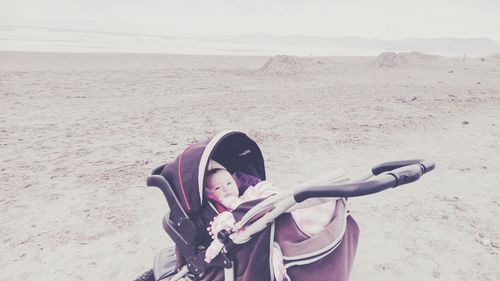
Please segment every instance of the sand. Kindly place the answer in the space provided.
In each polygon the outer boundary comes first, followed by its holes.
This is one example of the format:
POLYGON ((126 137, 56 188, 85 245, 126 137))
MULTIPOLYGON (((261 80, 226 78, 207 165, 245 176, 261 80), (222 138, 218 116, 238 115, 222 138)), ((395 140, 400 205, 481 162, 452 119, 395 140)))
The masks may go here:
POLYGON ((172 244, 160 225, 167 206, 159 190, 145 186, 145 180, 151 169, 173 159, 188 143, 204 140, 225 129, 238 129, 246 132, 259 143, 264 154, 269 179, 279 186, 287 187, 340 167, 354 179, 379 162, 411 158, 426 158, 436 161, 436 170, 416 183, 374 195, 351 200, 351 209, 361 228, 361 236, 351 280, 498 280, 500 273, 500 197, 498 187, 500 180, 500 110, 500 65, 496 59, 442 57, 427 63, 407 62, 404 67, 378 67, 375 57, 272 58, 280 63, 276 68, 264 67, 270 57, 96 54, 19 53, 1 52, 0 57, 0 224, 0 280, 131 280, 152 266, 155 251, 172 244), (287 60, 299 65, 288 65, 287 60))

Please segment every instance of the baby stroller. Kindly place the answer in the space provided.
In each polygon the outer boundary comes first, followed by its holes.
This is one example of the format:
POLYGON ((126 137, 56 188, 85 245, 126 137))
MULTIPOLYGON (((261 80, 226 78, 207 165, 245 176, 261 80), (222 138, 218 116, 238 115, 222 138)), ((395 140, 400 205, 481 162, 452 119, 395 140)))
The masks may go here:
POLYGON ((207 171, 210 160, 216 161, 228 169, 231 173, 238 172, 265 180, 264 160, 258 145, 245 134, 237 131, 224 131, 209 140, 189 146, 172 162, 156 168, 147 179, 147 185, 159 187, 166 198, 169 208, 162 221, 163 227, 176 246, 164 249, 157 253, 152 270, 146 272, 135 280, 163 280, 167 281, 182 280, 274 280, 273 267, 270 260, 275 250, 281 251, 286 272, 285 279, 292 280, 347 280, 355 255, 360 230, 346 207, 347 198, 367 195, 416 181, 424 174, 434 169, 434 162, 419 160, 412 160, 388 162, 375 166, 369 174, 356 181, 348 183, 297 187, 266 198, 243 203, 232 213, 237 222, 232 231, 221 230, 216 236, 224 245, 223 250, 210 262, 205 262, 205 251, 212 241, 206 229, 208 224, 217 214, 217 210, 208 201, 204 192, 207 171), (330 222, 322 231, 311 237, 300 231, 289 212, 300 204, 307 206, 323 203, 325 199, 338 198, 330 222))

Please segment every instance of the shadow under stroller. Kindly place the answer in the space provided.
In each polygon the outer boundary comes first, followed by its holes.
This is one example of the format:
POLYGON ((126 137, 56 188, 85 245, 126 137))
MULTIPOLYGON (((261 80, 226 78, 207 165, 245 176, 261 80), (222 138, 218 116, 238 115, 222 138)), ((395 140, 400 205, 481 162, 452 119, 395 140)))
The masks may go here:
POLYGON ((172 162, 156 168, 147 179, 147 185, 159 187, 166 198, 169 208, 162 221, 163 227, 176 245, 157 252, 153 268, 135 280, 145 280, 208 280, 212 281, 225 280, 275 280, 271 260, 274 251, 278 249, 281 253, 285 270, 285 280, 347 280, 354 260, 359 234, 358 226, 346 207, 347 198, 367 195, 416 181, 424 174, 434 169, 434 162, 419 160, 412 160, 388 162, 375 166, 368 175, 350 183, 301 186, 264 198, 243 203, 233 211, 236 223, 233 229, 220 231, 217 236, 224 246, 221 252, 210 262, 205 262, 205 253, 212 240, 206 229, 208 224, 219 213, 207 199, 204 190, 210 160, 214 160, 226 167, 230 173, 239 172, 265 180, 264 160, 258 145, 245 134, 237 131, 224 131, 209 140, 189 146, 172 162), (336 200, 335 210, 331 216, 331 221, 318 233, 311 237, 303 233, 296 225, 289 211, 307 202, 306 207, 325 202, 324 200, 336 200))

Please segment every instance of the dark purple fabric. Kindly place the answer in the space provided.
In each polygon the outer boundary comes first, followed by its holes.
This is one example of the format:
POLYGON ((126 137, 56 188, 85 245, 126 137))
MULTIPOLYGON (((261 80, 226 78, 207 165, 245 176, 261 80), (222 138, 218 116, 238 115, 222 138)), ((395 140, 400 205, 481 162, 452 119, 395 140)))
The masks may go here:
POLYGON ((198 184, 198 166, 202 155, 208 141, 191 145, 185 148, 185 150, 172 162, 166 164, 161 174, 163 176, 168 180, 184 210, 189 214, 198 213, 201 208, 198 184))
MULTIPOLYGON (((251 240, 235 249, 232 254, 236 258, 234 259, 235 277, 235 281, 271 281, 271 272, 269 259, 270 251, 270 227, 267 228, 253 236, 251 240)), ((263 200, 259 199, 257 200, 249 201, 242 204, 235 210, 233 212, 236 221, 239 221, 249 209, 263 200)), ((224 271, 220 268, 212 268, 207 271, 202 281, 224 281, 224 271)))
POLYGON ((260 182, 262 180, 257 177, 241 172, 236 172, 232 175, 235 180, 239 189, 240 195, 242 195, 250 186, 254 186, 260 182))

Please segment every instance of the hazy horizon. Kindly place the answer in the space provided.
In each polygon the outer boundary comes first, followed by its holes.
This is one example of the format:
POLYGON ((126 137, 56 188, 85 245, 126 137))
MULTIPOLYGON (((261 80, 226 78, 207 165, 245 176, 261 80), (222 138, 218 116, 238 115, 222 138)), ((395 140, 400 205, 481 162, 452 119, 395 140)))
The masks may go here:
POLYGON ((38 1, 34 0, 20 0, 16 1, 0 0, 0 50, 80 51, 85 52, 105 51, 114 52, 139 52, 225 54, 262 54, 267 55, 280 53, 302 55, 373 55, 381 51, 403 51, 410 50, 435 52, 441 54, 453 54, 486 55, 500 52, 500 31, 500 18, 496 15, 500 8, 500 2, 491 0, 465 1, 440 0, 436 1, 425 0, 417 2, 408 0, 394 1, 384 0, 375 2, 366 0, 346 1, 335 1, 319 0, 306 2, 293 0, 280 0, 270 1, 258 0, 249 2, 225 0, 206 1, 196 0, 177 1, 165 0, 151 0, 146 3, 135 0, 75 0, 71 1, 57 0, 38 1), (422 40, 460 39, 460 45, 476 40, 473 47, 459 47, 456 40, 451 44, 452 50, 446 50, 431 40, 431 48, 421 44, 422 40), (347 39, 364 39, 350 44, 336 40, 347 39), (116 35, 130 35, 142 37, 134 41, 129 37, 125 39, 116 35), (489 43, 478 41, 488 39, 489 43))
POLYGON ((375 56, 386 51, 401 52, 417 51, 450 56, 462 55, 475 56, 486 56, 500 53, 500 43, 488 38, 410 38, 394 40, 385 40, 373 38, 365 38, 357 36, 331 37, 300 35, 279 36, 268 33, 262 33, 210 36, 171 36, 162 34, 142 33, 112 32, 64 28, 56 28, 0 25, 0 51, 80 52, 85 53, 103 52, 108 53, 160 53, 183 54, 232 55, 250 55, 269 56, 281 54, 304 56, 375 56))
POLYGON ((214 37, 212 38, 231 36, 241 36, 264 35, 269 35, 279 37, 307 37, 324 38, 328 39, 333 38, 360 38, 374 40, 394 41, 412 39, 418 40, 425 39, 485 39, 500 43, 500 39, 496 40, 490 37, 480 37, 448 36, 408 37, 401 37, 386 39, 375 37, 367 37, 359 35, 328 36, 302 34, 300 33, 283 35, 271 32, 258 32, 217 34, 218 35, 174 35, 165 33, 151 32, 138 32, 116 31, 106 31, 93 29, 77 28, 68 28, 58 27, 42 26, 16 25, 0 24, 0 27, 9 28, 20 28, 43 29, 59 31, 68 31, 85 32, 96 33, 111 34, 134 35, 156 36, 188 38, 193 38, 214 37))

